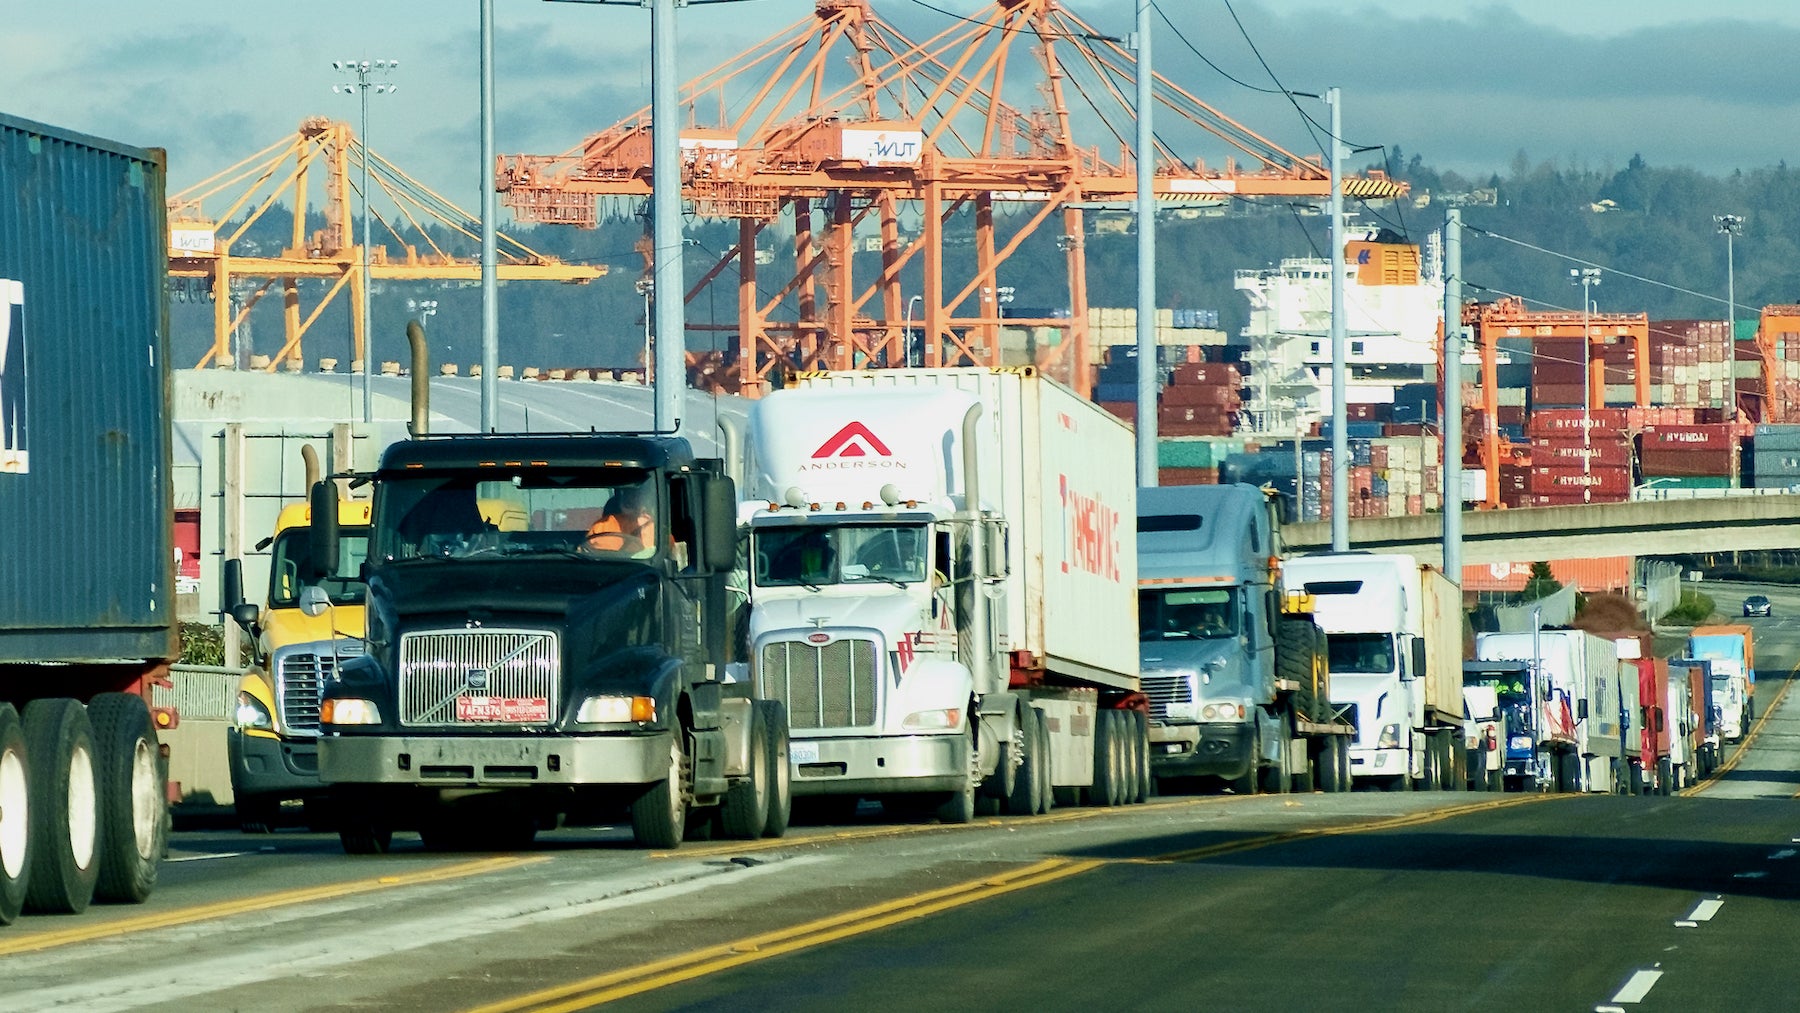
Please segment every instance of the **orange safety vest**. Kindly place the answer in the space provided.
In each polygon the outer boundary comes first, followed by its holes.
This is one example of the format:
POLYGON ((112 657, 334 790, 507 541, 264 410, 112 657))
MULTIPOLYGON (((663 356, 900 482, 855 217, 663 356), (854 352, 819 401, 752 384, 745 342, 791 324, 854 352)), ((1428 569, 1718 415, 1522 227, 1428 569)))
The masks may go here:
POLYGON ((600 551, 625 551, 628 546, 628 539, 637 541, 639 549, 655 547, 655 522, 646 512, 640 522, 633 517, 609 515, 603 516, 591 526, 586 536, 588 545, 600 551))

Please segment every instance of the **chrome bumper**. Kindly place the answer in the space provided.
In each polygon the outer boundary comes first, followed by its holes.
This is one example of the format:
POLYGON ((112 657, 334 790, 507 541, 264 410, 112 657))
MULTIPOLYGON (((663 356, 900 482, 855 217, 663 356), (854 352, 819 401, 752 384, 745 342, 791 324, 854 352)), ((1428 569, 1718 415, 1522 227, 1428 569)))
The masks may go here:
POLYGON ((672 733, 667 731, 651 735, 598 737, 444 736, 439 737, 385 736, 324 736, 319 741, 319 774, 327 783, 497 787, 542 784, 563 786, 629 784, 648 784, 668 775, 672 733))

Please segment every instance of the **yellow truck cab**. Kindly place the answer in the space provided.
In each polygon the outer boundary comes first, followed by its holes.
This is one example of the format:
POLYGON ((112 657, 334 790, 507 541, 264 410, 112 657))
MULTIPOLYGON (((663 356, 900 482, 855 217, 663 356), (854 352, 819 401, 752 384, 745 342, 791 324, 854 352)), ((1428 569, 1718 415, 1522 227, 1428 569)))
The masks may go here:
POLYGON ((226 561, 225 610, 255 641, 255 664, 240 682, 234 723, 227 731, 231 781, 240 827, 247 833, 271 832, 280 822, 282 802, 301 801, 309 806, 324 796, 317 765, 320 693, 341 659, 362 655, 365 629, 364 585, 359 577, 368 539, 371 505, 366 501, 340 501, 338 515, 342 548, 338 573, 319 580, 308 571, 311 510, 307 503, 290 504, 279 513, 273 536, 258 548, 268 547, 270 568, 265 610, 244 601, 240 561, 226 561))

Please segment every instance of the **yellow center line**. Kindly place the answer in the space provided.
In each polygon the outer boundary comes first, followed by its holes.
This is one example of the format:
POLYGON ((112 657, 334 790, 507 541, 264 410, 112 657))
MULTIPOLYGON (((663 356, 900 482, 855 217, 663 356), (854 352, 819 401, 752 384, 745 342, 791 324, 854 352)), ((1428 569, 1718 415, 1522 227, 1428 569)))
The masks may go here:
POLYGON ((496 857, 462 862, 420 871, 269 893, 240 899, 187 907, 67 929, 0 937, 0 956, 7 956, 255 912, 407 886, 430 883, 502 871, 548 860, 541 857, 496 857))
POLYGON ((699 858, 752 853, 808 846, 984 828, 1015 827, 1023 828, 1048 824, 1086 820, 1104 816, 1169 810, 1221 804, 1247 799, 1254 796, 1210 796, 1204 797, 1152 801, 1126 808, 1110 807, 1059 810, 1046 815, 986 818, 967 824, 920 824, 861 828, 801 837, 776 838, 698 846, 684 846, 678 850, 653 852, 651 858, 699 858))
POLYGON ((1457 805, 1395 817, 1389 817, 1338 826, 1317 827, 1274 833, 1131 861, 1141 864, 1161 864, 1193 862, 1305 839, 1396 829, 1432 823, 1459 816, 1546 801, 1553 799, 1579 797, 1574 795, 1532 795, 1472 804, 1457 805))
POLYGON ((1767 723, 1782 703, 1800 672, 1800 663, 1796 663, 1771 703, 1763 712, 1740 742, 1730 757, 1717 768, 1703 781, 1681 792, 1682 797, 1695 797, 1711 787, 1737 766, 1747 750, 1760 734, 1767 723))
POLYGON ((475 1008, 469 1013, 501 1013, 529 1009, 542 1013, 577 1010, 753 962, 865 933, 935 913, 1083 873, 1104 864, 1099 861, 1052 858, 1025 867, 827 917, 627 969, 611 972, 475 1008))
POLYGON ((1050 858, 1020 869, 898 899, 645 964, 595 976, 474 1008, 466 1013, 568 1013, 691 980, 750 963, 849 938, 972 903, 1072 877, 1106 865, 1182 861, 1257 848, 1310 837, 1357 833, 1430 823, 1462 815, 1573 796, 1544 795, 1451 806, 1400 817, 1375 820, 1338 827, 1273 834, 1152 859, 1118 860, 1050 858))

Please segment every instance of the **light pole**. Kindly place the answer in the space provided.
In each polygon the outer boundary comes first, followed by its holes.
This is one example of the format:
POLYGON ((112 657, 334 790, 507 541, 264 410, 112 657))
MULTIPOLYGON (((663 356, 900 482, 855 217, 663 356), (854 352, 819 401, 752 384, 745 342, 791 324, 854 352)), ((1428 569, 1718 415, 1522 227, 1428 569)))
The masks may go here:
POLYGON ((1728 323, 1726 347, 1727 387, 1727 420, 1735 422, 1737 417, 1735 311, 1734 237, 1740 233, 1743 220, 1741 216, 1726 214, 1714 216, 1714 220, 1727 241, 1728 285, 1728 323))
POLYGON ((912 319, 913 307, 915 303, 922 301, 922 296, 914 295, 909 298, 906 306, 904 330, 905 347, 904 352, 906 366, 910 367, 913 363, 912 359, 913 355, 912 319))
POLYGON ((372 238, 370 223, 370 168, 371 158, 367 135, 368 113, 368 97, 371 90, 378 94, 393 93, 397 86, 388 81, 371 79, 397 70, 399 61, 386 59, 364 60, 333 61, 332 68, 341 73, 353 73, 357 79, 333 85, 334 93, 357 93, 360 97, 361 119, 358 131, 362 154, 362 206, 361 210, 362 240, 360 264, 362 295, 358 308, 358 325, 362 338, 362 378, 363 422, 372 422, 372 398, 371 385, 373 352, 369 308, 371 298, 370 257, 372 238))
MULTIPOLYGON (((1593 307, 1591 289, 1601 283, 1601 268, 1572 269, 1570 273, 1571 284, 1582 287, 1582 387, 1583 487, 1584 501, 1592 501, 1591 479, 1591 413, 1592 403, 1590 315, 1593 307)), ((1645 364, 1639 364, 1637 368, 1645 368, 1645 364)))
POLYGON ((644 367, 643 378, 646 385, 651 384, 652 372, 652 328, 651 317, 655 284, 655 277, 644 277, 637 280, 634 284, 635 291, 644 299, 644 352, 643 357, 644 367))

